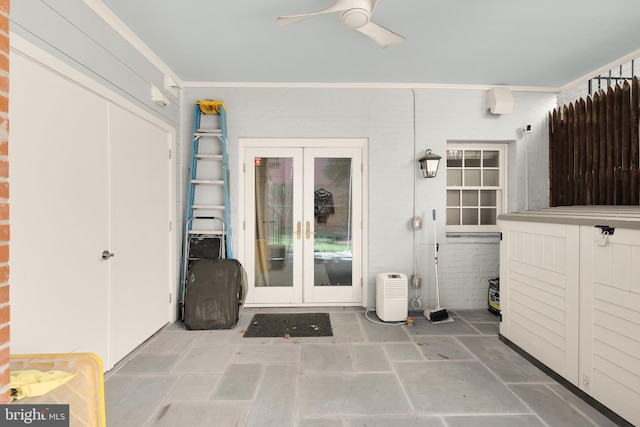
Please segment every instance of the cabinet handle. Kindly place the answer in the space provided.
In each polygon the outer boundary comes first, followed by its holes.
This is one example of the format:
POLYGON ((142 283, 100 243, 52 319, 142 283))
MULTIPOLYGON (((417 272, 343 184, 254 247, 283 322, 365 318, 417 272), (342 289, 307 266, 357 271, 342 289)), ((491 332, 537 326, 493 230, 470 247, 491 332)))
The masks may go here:
POLYGON ((297 223, 296 236, 299 241, 301 238, 301 221, 298 221, 297 223))

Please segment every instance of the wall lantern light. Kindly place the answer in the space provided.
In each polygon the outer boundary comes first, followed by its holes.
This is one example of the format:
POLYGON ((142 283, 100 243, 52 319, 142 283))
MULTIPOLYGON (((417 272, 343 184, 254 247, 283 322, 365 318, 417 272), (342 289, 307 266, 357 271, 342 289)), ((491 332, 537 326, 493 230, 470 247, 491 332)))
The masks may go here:
POLYGON ((419 159, 418 160, 422 174, 424 178, 433 178, 436 176, 439 164, 441 157, 437 155, 432 153, 431 149, 427 149, 424 156, 419 159))

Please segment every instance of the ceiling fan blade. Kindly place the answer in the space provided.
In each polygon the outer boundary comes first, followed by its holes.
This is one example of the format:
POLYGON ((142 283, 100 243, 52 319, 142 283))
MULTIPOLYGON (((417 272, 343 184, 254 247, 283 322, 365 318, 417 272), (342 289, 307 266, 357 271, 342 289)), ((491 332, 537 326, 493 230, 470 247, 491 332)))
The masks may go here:
POLYGON ((370 38, 375 42, 382 48, 385 48, 392 45, 403 41, 405 38, 379 25, 372 22, 369 22, 362 27, 355 29, 364 34, 370 38))
POLYGON ((285 16, 281 16, 277 18, 277 25, 282 26, 305 20, 309 18, 317 15, 343 11, 348 10, 351 6, 352 0, 337 0, 333 5, 325 9, 318 11, 310 13, 297 15, 285 16))

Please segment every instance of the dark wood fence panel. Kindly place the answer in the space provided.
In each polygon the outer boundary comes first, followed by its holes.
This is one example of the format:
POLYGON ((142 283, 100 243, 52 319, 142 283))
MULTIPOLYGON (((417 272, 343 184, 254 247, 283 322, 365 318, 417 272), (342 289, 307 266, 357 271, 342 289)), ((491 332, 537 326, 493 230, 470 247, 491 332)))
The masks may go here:
POLYGON ((549 113, 549 148, 550 206, 591 205, 640 205, 640 83, 637 77, 630 83, 625 81, 622 85, 600 91, 591 97, 560 107, 549 113))

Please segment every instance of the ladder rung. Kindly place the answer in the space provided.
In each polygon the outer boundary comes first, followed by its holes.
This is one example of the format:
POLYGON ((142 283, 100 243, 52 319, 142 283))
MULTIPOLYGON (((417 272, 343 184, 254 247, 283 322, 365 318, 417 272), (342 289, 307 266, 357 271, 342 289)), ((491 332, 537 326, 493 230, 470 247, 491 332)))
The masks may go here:
POLYGON ((223 185, 225 181, 221 180, 214 180, 198 179, 194 179, 190 181, 192 184, 196 184, 215 185, 223 185))
POLYGON ((191 235, 205 235, 220 236, 224 235, 224 232, 219 230, 189 230, 188 234, 191 235))
POLYGON ((196 136, 221 136, 222 134, 222 129, 218 128, 207 129, 205 128, 201 128, 196 130, 196 136))
POLYGON ((223 158, 224 157, 220 154, 196 154, 195 157, 199 160, 222 160, 223 158))
POLYGON ((224 211, 225 210, 225 206, 223 205, 194 205, 196 204, 192 205, 192 209, 205 210, 220 210, 224 211))

